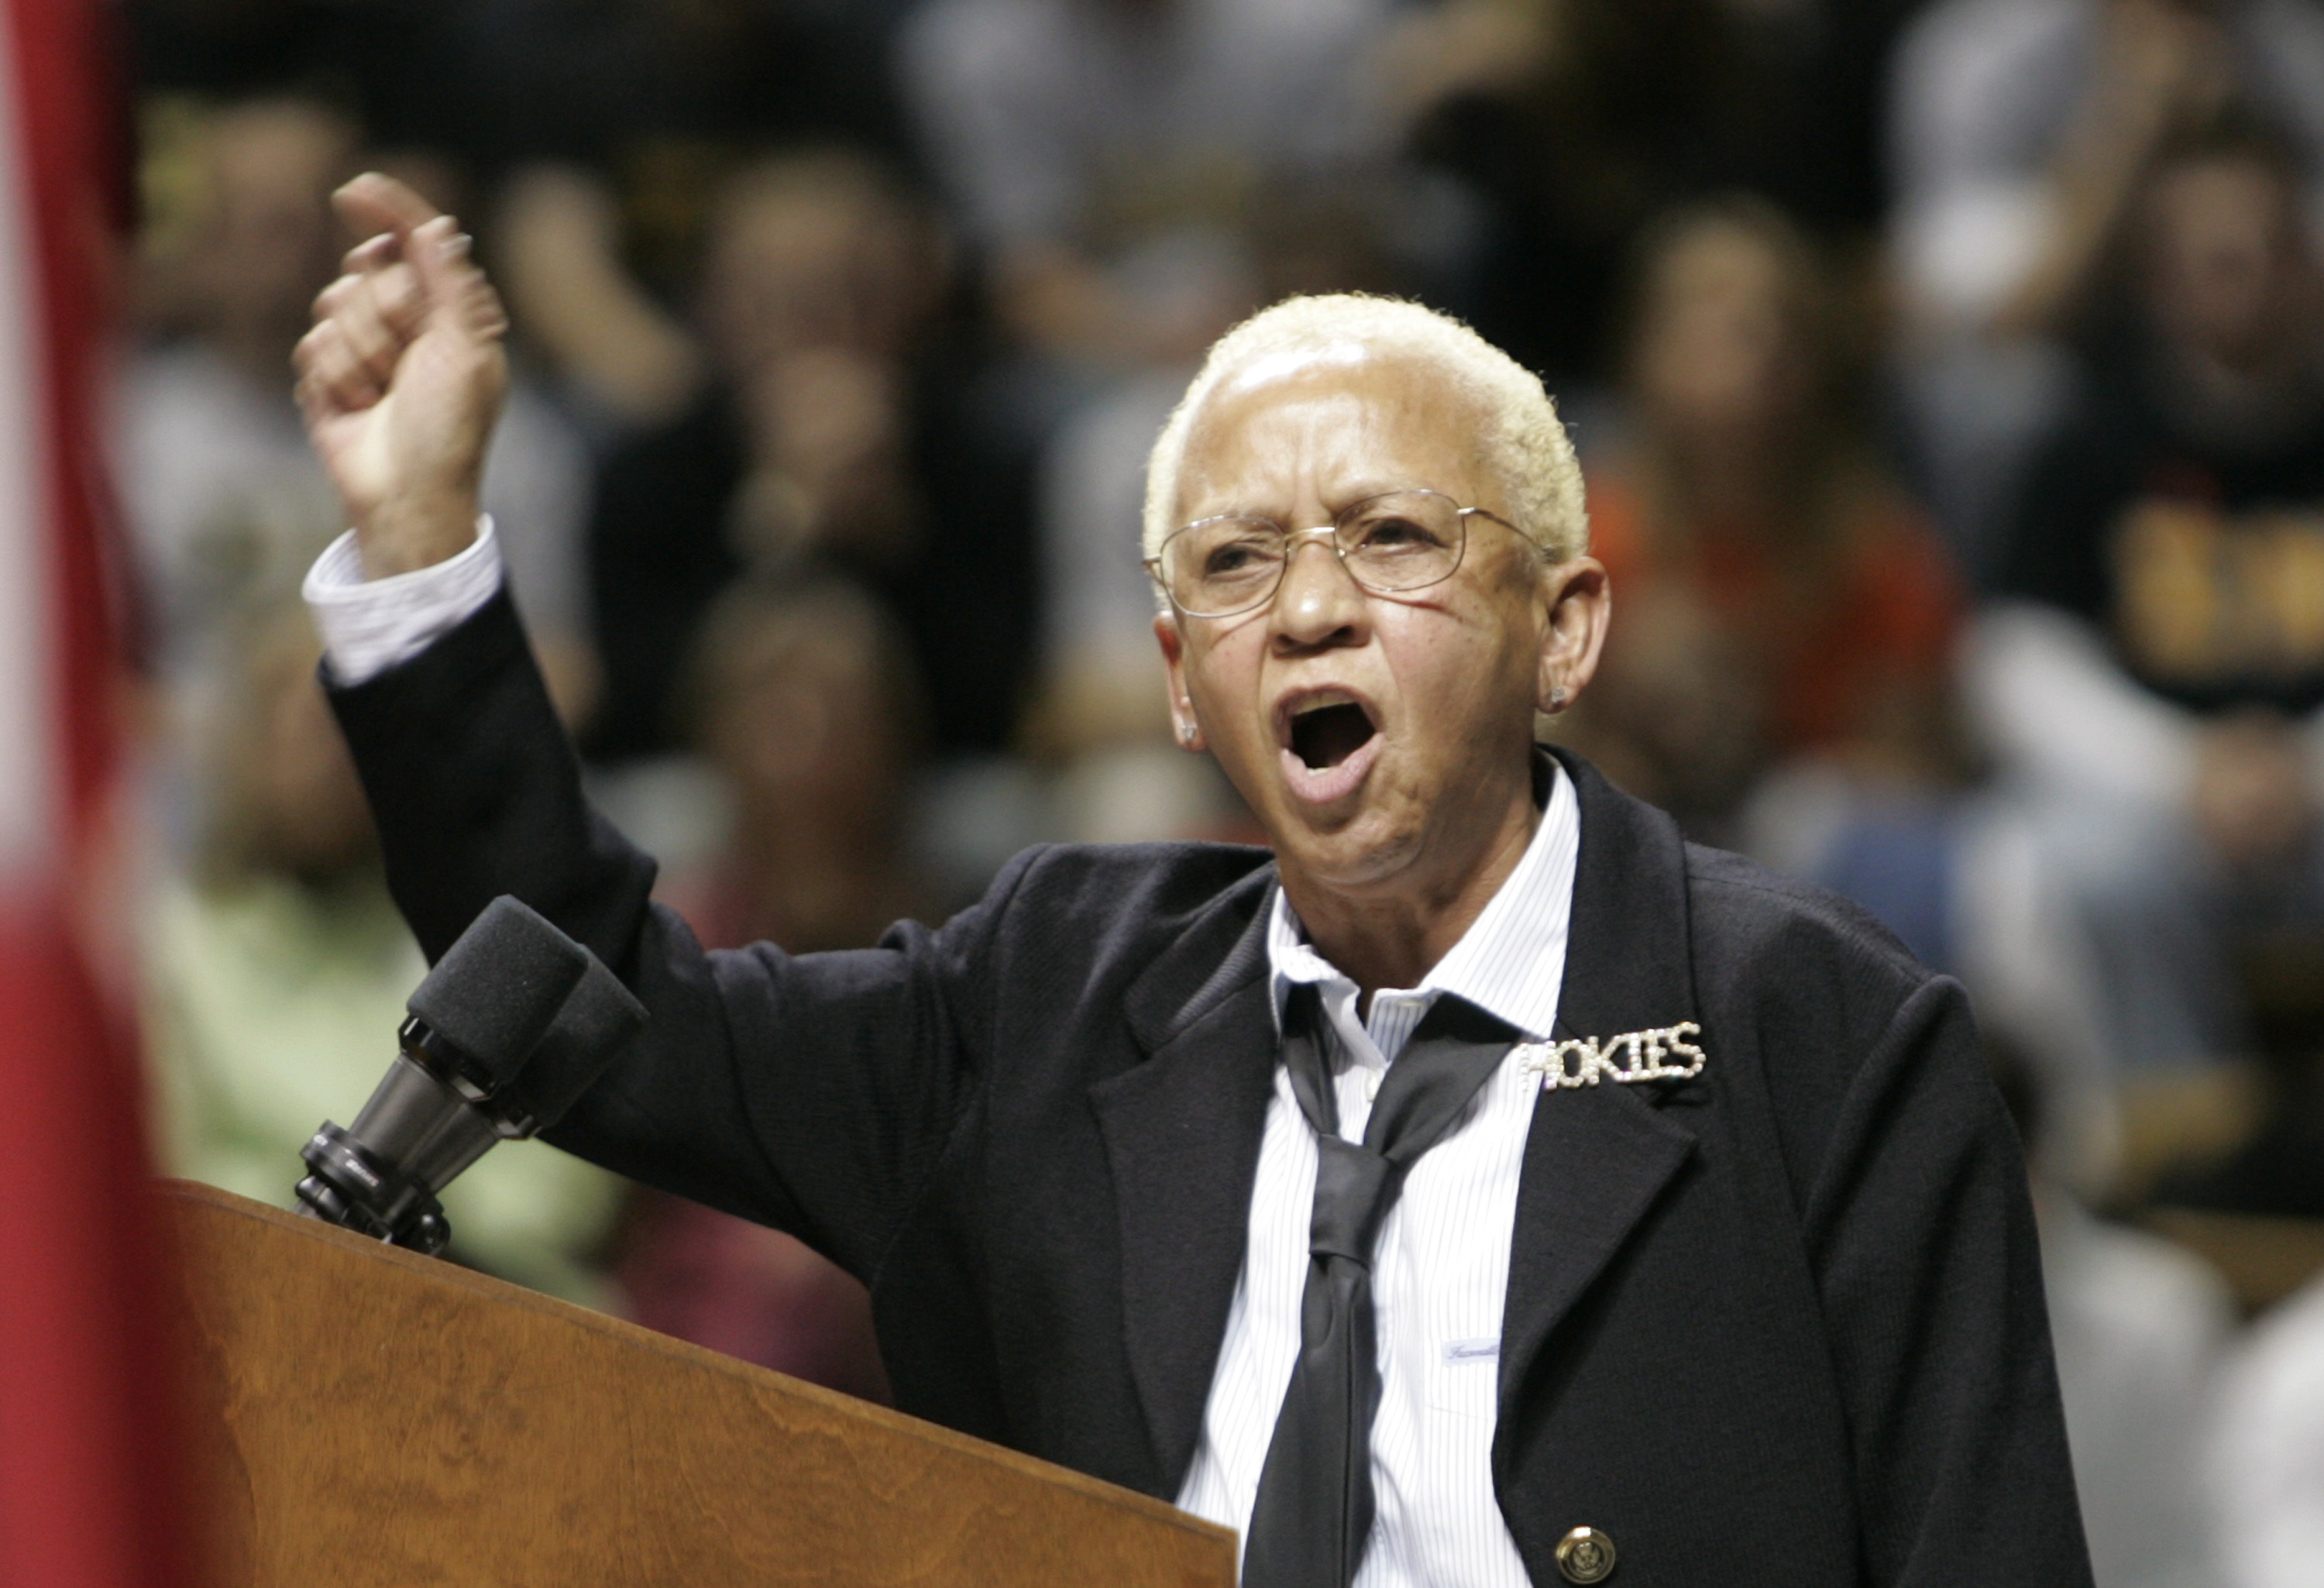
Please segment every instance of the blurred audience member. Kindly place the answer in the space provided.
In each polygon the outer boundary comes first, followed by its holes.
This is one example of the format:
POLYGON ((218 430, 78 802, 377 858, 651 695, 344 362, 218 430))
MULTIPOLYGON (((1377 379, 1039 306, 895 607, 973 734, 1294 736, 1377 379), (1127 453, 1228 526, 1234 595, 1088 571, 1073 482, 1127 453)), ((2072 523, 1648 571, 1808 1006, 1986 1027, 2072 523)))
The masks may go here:
POLYGON ((831 151, 773 157, 739 171, 723 189, 695 295, 702 359, 715 377, 674 423, 635 436, 614 451, 604 469, 591 544, 599 642, 607 674, 606 706, 589 749, 605 761, 659 753, 674 746, 672 684, 705 610, 739 573, 828 560, 872 583, 900 614, 918 650, 940 745, 988 746, 1006 739, 1019 703, 1032 586, 1019 499, 983 466, 930 335, 946 278, 943 239, 912 196, 881 168, 857 154, 831 151))
POLYGON ((345 526, 299 423, 289 376, 290 352, 306 328, 314 295, 334 276, 343 243, 327 196, 353 170, 358 133, 344 117, 315 101, 267 98, 207 114, 184 106, 154 123, 147 174, 151 203, 143 240, 141 297, 157 344, 134 357, 123 390, 120 478, 143 572, 161 620, 161 659, 171 673, 192 661, 220 616, 256 592, 294 589, 301 566, 345 526))
POLYGON ((1445 0, 1405 8, 1383 64, 1389 103, 1415 125, 1415 148, 1429 163, 1455 172, 1486 200, 1472 274, 1461 302, 1489 337, 1549 376, 1571 411, 1585 383, 1604 379, 1620 350, 1604 342, 1640 230, 1672 206, 1704 193, 1738 188, 1763 196, 1820 229, 1869 228, 1879 217, 1880 196, 1875 131, 1887 46, 1914 0, 1445 0))
POLYGON ((1990 1029, 1987 1042, 1997 1084, 2020 1129, 2033 1176, 2045 1287, 2069 1438, 2097 1588, 2216 1588, 2218 1547, 2198 1473, 2218 1367, 2236 1322, 2226 1285, 2206 1265, 2163 1240, 2096 1217, 2054 1177, 2053 1098, 2041 1062, 1990 1029))
POLYGON ((914 879, 904 833, 906 808, 925 749, 925 711, 907 643, 894 619, 858 585, 827 573, 797 569, 784 578, 747 581, 726 592, 702 627, 683 698, 695 743, 727 791, 729 834, 724 852, 696 876, 673 879, 669 894, 707 945, 731 947, 767 939, 795 954, 867 946, 898 919, 920 912, 926 901, 914 879))
POLYGON ((2305 0, 1941 0, 1917 19, 1896 57, 1894 125, 1900 267, 1916 308, 1941 321, 2005 331, 2052 331, 2079 302, 2157 151, 2238 99, 2289 128, 2310 175, 2324 171, 2324 10, 2305 0))
POLYGON ((2306 181, 2324 180, 2324 8, 2309 0, 1941 0, 1915 22, 1896 56, 1891 134, 1895 185, 1895 249, 1914 335, 1906 392, 1932 485, 1948 521, 1984 570, 1990 539, 2026 446, 2062 400, 2064 372, 2055 341, 2087 307, 2102 263, 2159 150, 2236 104, 2278 122, 2298 151, 2306 181))
POLYGON ((714 374, 691 329, 669 308, 688 295, 724 183, 737 167, 764 150, 840 141, 899 164, 911 153, 894 88, 893 35, 909 0, 488 0, 449 7, 438 32, 442 69, 429 98, 446 106, 438 119, 497 184, 496 264, 520 330, 549 360, 568 403, 601 453, 637 429, 658 429, 680 419, 714 374))
POLYGON ((2206 1487, 2214 1510, 2227 1588, 2314 1588, 2324 1564, 2324 1278, 2319 1278, 2259 1320, 2238 1349, 2222 1384, 2206 1487))
MULTIPOLYGON (((727 791, 731 826, 725 849, 694 875, 673 878, 663 891, 708 947, 734 947, 765 939, 794 953, 869 946, 896 919, 922 912, 925 901, 905 854, 904 812, 923 741, 918 692, 896 623, 858 587, 824 575, 740 585, 723 596, 701 631, 686 699, 698 744, 727 791)), ((789 1236, 669 1196, 647 1195, 633 1209, 618 1271, 638 1320, 673 1334, 860 1396, 887 1399, 864 1288, 789 1236)))
POLYGON ((900 56, 905 90, 954 215, 988 269, 999 315, 1023 344, 1046 358, 1115 369, 1193 357, 1249 306, 1256 289, 1244 233, 1268 191, 1361 180, 1388 153, 1391 136, 1370 65, 1391 8, 1388 0, 933 0, 907 26, 900 56))
MULTIPOLYGON (((428 969, 388 893, 378 865, 367 808, 315 673, 321 651, 303 608, 293 603, 236 612, 206 748, 208 820, 192 872, 161 879, 148 923, 146 1039, 163 1107, 171 1169, 280 1206, 291 1206, 300 1148, 326 1117, 348 1122, 392 1060, 405 1002, 428 969)), ((594 1260, 617 1205, 616 1180, 539 1142, 502 1144, 445 1193, 456 1258, 504 1277, 578 1300, 602 1301, 594 1260)))
POLYGON ((2315 1221, 2324 1233, 2324 934, 2312 929, 2255 937, 2235 956, 2236 984, 2251 1016, 2246 1035, 2251 1059, 2253 1117, 2242 1140, 2222 1154, 2205 1154, 2164 1170, 2147 1198, 2151 1205, 2210 1213, 2315 1221))
POLYGON ((1986 736, 2043 834, 2045 855, 2078 902, 2102 957, 2117 1048, 2134 1063, 2185 1063, 2244 1050, 2250 1033, 2235 967, 2247 947, 2324 934, 2324 855, 2315 823, 2324 731, 2324 384, 2315 260, 2300 217, 2300 189, 2287 160, 2265 140, 2234 131, 2185 143, 2160 160, 2135 208, 2134 313, 2096 355, 2076 402, 2037 456, 2012 518, 1999 585, 2006 600, 1981 619, 1968 678, 1986 736))
POLYGON ((538 162, 513 172, 502 191, 495 224, 505 296, 515 324, 546 358, 562 395, 602 448, 613 447, 632 431, 658 429, 675 421, 699 396, 710 372, 696 338, 634 274, 625 256, 624 217, 615 189, 606 180, 577 165, 538 162))
POLYGON ((1854 433, 1829 317, 1832 283, 1806 242, 1778 213, 1753 199, 1729 199, 1680 211, 1654 230, 1639 257, 1639 302, 1626 364, 1628 427, 1590 461, 1593 549, 1608 565, 1626 611, 1608 646, 1600 682, 1573 723, 1578 740, 1640 795, 1665 805, 1695 832, 1736 842, 1742 803, 1768 763, 1813 756, 1874 787, 1920 788, 1945 771, 1944 692, 1959 600, 1941 546, 1854 433))
MULTIPOLYGON (((121 485, 146 586, 160 616, 159 655, 166 679, 197 682, 219 621, 250 601, 290 593, 318 550, 344 529, 327 482, 301 431, 290 389, 290 361, 317 292, 334 276, 345 238, 328 207, 330 190, 356 167, 357 131, 345 117, 316 101, 273 97, 209 110, 180 101, 158 107, 150 118, 140 292, 150 344, 134 356, 124 383, 116 454, 121 485)), ((512 586, 559 683, 577 683, 586 669, 569 654, 584 622, 576 558, 587 497, 586 459, 567 426, 521 381, 489 455, 484 494, 512 568, 512 586)))

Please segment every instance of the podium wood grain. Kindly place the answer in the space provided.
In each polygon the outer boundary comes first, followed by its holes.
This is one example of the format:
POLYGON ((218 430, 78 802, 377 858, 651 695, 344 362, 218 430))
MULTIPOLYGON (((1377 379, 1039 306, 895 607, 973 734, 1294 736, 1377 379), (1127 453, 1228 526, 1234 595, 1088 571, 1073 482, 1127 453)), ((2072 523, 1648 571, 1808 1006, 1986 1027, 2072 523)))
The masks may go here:
POLYGON ((210 1509, 219 1583, 236 1588, 684 1584, 687 1588, 924 1584, 1232 1588, 1232 1536, 1151 1499, 440 1262, 398 1251, 197 1184, 166 1186, 180 1230, 190 1314, 197 1435, 214 1488, 210 1509))

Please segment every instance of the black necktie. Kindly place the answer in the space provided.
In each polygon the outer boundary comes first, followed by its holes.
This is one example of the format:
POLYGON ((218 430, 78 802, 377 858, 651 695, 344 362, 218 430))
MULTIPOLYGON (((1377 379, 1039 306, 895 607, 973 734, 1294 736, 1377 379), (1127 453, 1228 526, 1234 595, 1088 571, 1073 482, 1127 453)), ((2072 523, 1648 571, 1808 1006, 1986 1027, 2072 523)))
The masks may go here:
POLYGON ((1319 1159, 1311 1228, 1311 1261, 1302 1298, 1302 1346, 1263 1466, 1244 1555, 1243 1588, 1348 1588, 1361 1560, 1375 1516, 1369 1448, 1379 1398, 1370 1268, 1376 1234, 1411 1165, 1449 1129, 1507 1053, 1517 1033, 1471 1004, 1442 994, 1385 1076, 1360 1146, 1342 1140, 1318 997, 1312 985, 1295 987, 1286 1008, 1284 1049, 1294 1094, 1316 1135, 1319 1159))

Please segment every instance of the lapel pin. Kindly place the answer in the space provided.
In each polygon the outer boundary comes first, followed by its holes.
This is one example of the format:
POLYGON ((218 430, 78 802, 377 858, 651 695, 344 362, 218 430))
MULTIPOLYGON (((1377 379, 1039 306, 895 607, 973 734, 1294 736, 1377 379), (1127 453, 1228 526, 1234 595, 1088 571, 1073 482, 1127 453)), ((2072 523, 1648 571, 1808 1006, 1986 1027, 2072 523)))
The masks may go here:
POLYGON ((1622 1084, 1690 1079, 1700 1074, 1707 1061, 1703 1048, 1688 1039, 1702 1033, 1698 1023, 1685 1020, 1671 1027, 1642 1029, 1600 1040, 1598 1037, 1520 1044, 1513 1050, 1521 1056, 1520 1069, 1540 1074, 1544 1089, 1569 1089, 1597 1085, 1607 1080, 1622 1084))

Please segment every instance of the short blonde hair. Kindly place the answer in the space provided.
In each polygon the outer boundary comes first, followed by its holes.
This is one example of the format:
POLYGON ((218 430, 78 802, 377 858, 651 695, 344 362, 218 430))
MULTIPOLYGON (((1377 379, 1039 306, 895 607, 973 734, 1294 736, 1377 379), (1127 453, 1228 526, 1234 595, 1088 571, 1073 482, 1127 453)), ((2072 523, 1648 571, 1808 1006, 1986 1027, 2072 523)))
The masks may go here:
POLYGON ((1588 523, 1582 476, 1572 442, 1541 380, 1460 320, 1409 300, 1359 293, 1290 297, 1245 319, 1219 338, 1165 425, 1149 456, 1142 535, 1143 555, 1157 556, 1163 540, 1180 525, 1174 521, 1179 479, 1193 424, 1216 389, 1259 359, 1351 347, 1413 358, 1440 371, 1477 404, 1484 419, 1479 450, 1502 483, 1516 525, 1553 561, 1563 561, 1588 549, 1588 523))

